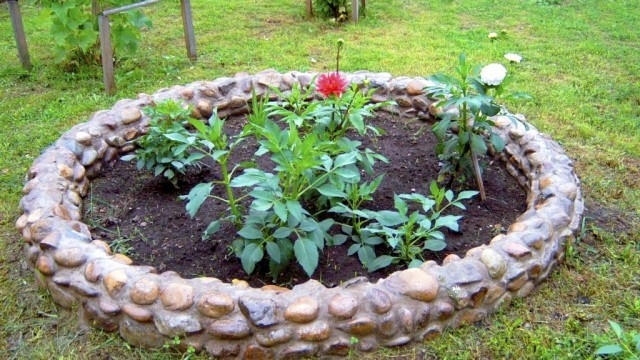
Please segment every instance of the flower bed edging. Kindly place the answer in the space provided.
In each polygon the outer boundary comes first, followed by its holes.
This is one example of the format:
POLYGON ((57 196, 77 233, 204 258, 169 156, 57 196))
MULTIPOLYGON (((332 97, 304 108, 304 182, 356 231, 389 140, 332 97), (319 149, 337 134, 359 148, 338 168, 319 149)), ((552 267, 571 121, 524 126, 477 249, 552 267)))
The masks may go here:
MULTIPOLYGON (((245 113, 253 90, 262 95, 271 85, 287 92, 295 82, 308 87, 316 74, 267 70, 254 75, 245 74, 177 86, 119 101, 109 110, 97 111, 89 121, 74 126, 36 160, 29 170, 20 207, 22 214, 15 224, 25 240, 26 257, 34 267, 38 284, 48 289, 55 302, 66 308, 79 306, 81 321, 106 331, 118 331, 127 342, 137 346, 160 347, 175 336, 181 336, 181 346, 204 350, 217 357, 264 358, 296 358, 315 355, 325 357, 346 355, 352 347, 366 352, 381 346, 396 346, 435 337, 446 327, 475 322, 517 298, 527 296, 564 257, 564 244, 578 229, 583 209, 580 186, 571 161, 555 141, 523 122, 513 123, 507 117, 496 117, 497 131, 508 145, 500 155, 509 171, 527 191, 527 209, 509 228, 507 234, 496 236, 485 245, 469 250, 463 259, 451 254, 439 265, 431 260, 418 268, 399 271, 374 283, 363 277, 354 278, 334 288, 327 288, 313 279, 289 289, 269 285, 254 289, 242 280, 229 284, 214 278, 186 279, 171 271, 160 273, 150 266, 133 266, 130 258, 121 254, 113 254, 107 243, 93 238, 82 218, 82 198, 87 195, 91 179, 99 174, 102 166, 133 150, 133 141, 147 131, 148 119, 140 110, 154 102, 170 98, 192 105, 194 117, 208 118, 216 108, 220 117, 245 113)), ((361 71, 345 75, 353 82, 377 89, 372 101, 396 100, 397 106, 384 109, 402 116, 430 118, 429 108, 433 101, 425 97, 422 90, 429 82, 423 78, 394 77, 389 74, 361 71)))

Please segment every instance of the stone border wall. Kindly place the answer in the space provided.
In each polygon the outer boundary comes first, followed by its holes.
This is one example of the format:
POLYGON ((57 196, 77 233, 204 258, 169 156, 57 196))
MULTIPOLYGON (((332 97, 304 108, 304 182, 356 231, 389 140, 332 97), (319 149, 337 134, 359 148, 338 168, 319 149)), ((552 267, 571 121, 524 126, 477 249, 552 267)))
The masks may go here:
MULTIPOLYGON (((438 336, 445 327, 477 322, 516 298, 527 296, 564 257, 564 245, 579 227, 583 206, 579 183, 570 160, 557 143, 531 126, 512 122, 506 117, 497 117, 498 132, 508 145, 500 155, 510 172, 527 191, 527 210, 509 227, 508 232, 487 240, 487 244, 469 250, 464 258, 449 255, 440 266, 431 260, 420 267, 396 272, 374 284, 364 277, 354 278, 335 288, 327 288, 313 279, 289 289, 269 285, 254 289, 242 280, 229 284, 214 278, 185 279, 174 271, 159 273, 151 266, 133 266, 130 258, 121 254, 113 254, 107 243, 94 238, 82 220, 82 199, 88 194, 90 180, 99 174, 103 165, 134 149, 133 141, 147 131, 148 118, 140 112, 143 107, 170 98, 192 105, 195 117, 208 118, 216 108, 221 117, 245 113, 253 90, 262 95, 271 85, 287 92, 295 82, 308 87, 316 74, 267 70, 254 75, 244 74, 172 87, 118 102, 109 110, 97 111, 88 122, 76 125, 40 156, 29 169, 16 227, 22 234, 29 263, 33 265, 38 285, 48 289, 56 303, 66 308, 77 306, 82 322, 107 331, 118 331, 126 341, 136 346, 160 347, 176 335, 182 337, 181 347, 192 346, 216 356, 255 359, 345 356, 352 347, 365 352, 381 346, 397 346, 438 336), (349 341, 358 338, 357 346, 349 341)), ((430 118, 429 107, 434 102, 425 97, 422 90, 429 82, 423 78, 393 77, 389 74, 360 71, 345 75, 353 82, 377 89, 372 101, 396 100, 397 106, 385 109, 403 116, 430 118)))

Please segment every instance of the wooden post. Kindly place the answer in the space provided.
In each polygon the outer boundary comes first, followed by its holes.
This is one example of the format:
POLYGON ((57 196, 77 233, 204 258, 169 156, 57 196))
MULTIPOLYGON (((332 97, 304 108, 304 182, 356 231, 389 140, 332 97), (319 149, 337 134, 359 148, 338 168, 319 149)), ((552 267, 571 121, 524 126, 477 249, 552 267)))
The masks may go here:
POLYGON ((306 6, 307 16, 310 17, 313 15, 312 0, 306 0, 306 6))
POLYGON ((194 29, 192 20, 192 16, 191 5, 190 0, 181 0, 181 9, 184 31, 184 35, 188 58, 193 61, 197 60, 196 46, 194 29))
POLYGON ((105 86, 105 91, 109 94, 113 94, 116 89, 113 65, 113 52, 110 35, 110 29, 109 16, 101 14, 98 17, 100 46, 101 50, 101 56, 103 71, 103 79, 105 86))
POLYGON ((22 67, 29 71, 32 67, 29 54, 20 11, 19 6, 17 0, 8 0, 11 21, 14 32, 14 35, 22 67))
POLYGON ((353 0, 351 1, 352 5, 352 21, 354 22, 358 22, 359 18, 359 0, 353 0))

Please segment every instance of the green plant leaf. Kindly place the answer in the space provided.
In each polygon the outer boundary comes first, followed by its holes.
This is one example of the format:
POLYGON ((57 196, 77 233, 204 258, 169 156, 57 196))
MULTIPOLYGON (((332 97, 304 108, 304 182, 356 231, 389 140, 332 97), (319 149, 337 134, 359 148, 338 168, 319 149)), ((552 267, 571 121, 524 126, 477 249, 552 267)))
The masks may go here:
POLYGON ((343 234, 335 234, 337 235, 333 235, 332 238, 331 242, 334 246, 338 246, 344 244, 348 238, 347 235, 343 234))
POLYGON ((407 217, 402 215, 397 212, 387 210, 377 211, 375 218, 382 226, 393 226, 401 224, 407 221, 407 217))
POLYGON ((237 232, 238 234, 239 235, 246 239, 262 239, 264 236, 262 232, 258 229, 253 226, 249 225, 247 225, 237 232))
POLYGON ((325 196, 337 198, 341 198, 343 199, 347 197, 347 194, 343 191, 339 189, 334 185, 330 183, 326 183, 316 189, 321 194, 325 196))
POLYGON ((285 204, 279 201, 277 201, 273 203, 273 205, 274 211, 279 218, 283 223, 286 223, 288 218, 288 213, 287 208, 285 204))
POLYGON ((209 237, 220 229, 221 223, 219 220, 215 220, 211 222, 210 223, 202 235, 202 240, 205 240, 209 238, 209 237))
POLYGON ((391 256, 387 255, 381 255, 373 260, 370 264, 367 265, 367 269, 369 272, 373 272, 382 268, 384 268, 392 264, 392 263, 395 258, 391 256))
MULTIPOLYGON (((274 231, 273 236, 274 237, 278 239, 286 238, 291 235, 292 231, 292 229, 288 227, 280 227, 274 231)), ((279 259, 278 262, 280 262, 279 259)))
POLYGON ((286 205, 287 209, 289 210, 289 214, 299 223, 302 219, 305 212, 301 205, 298 201, 292 200, 287 200, 286 205))
POLYGON ((360 262, 365 266, 367 266, 375 260, 376 256, 375 252, 373 248, 368 246, 361 246, 357 252, 360 262))
POLYGON ((623 352, 623 350, 621 346, 613 344, 608 344, 610 345, 605 345, 600 347, 596 350, 595 355, 615 355, 623 352))
POLYGON ((487 150, 484 137, 480 135, 472 133, 471 136, 470 140, 471 144, 471 148, 475 154, 480 155, 482 155, 486 154, 487 150))
POLYGON ((442 216, 436 219, 434 226, 434 228, 446 227, 454 231, 458 231, 459 228, 458 221, 463 216, 447 215, 446 216, 442 216))
POLYGON ((608 322, 611 328, 614 332, 616 336, 620 339, 622 338, 622 334, 623 332, 621 326, 617 323, 613 321, 609 320, 608 321, 608 322))
POLYGON ((257 263, 263 258, 264 254, 263 250, 260 246, 255 243, 248 243, 244 248, 240 257, 243 268, 247 274, 251 274, 254 270, 257 263))
POLYGON ((317 245, 312 241, 306 238, 300 238, 295 241, 294 246, 294 251, 296 258, 298 262, 303 268, 307 275, 311 277, 317 266, 319 257, 317 245))
POLYGON ((187 196, 188 201, 186 207, 187 212, 191 218, 195 217, 199 209, 204 202, 212 191, 214 186, 213 183, 200 183, 191 189, 191 190, 187 196))
POLYGON ((423 261, 419 259, 413 259, 409 262, 408 267, 409 268, 415 268, 420 267, 423 263, 423 261))
POLYGON ((265 246, 268 255, 269 255, 270 259, 278 263, 281 263, 281 254, 279 246, 276 243, 272 242, 267 242, 265 246))
POLYGON ((352 152, 341 154, 337 156, 334 162, 334 168, 338 168, 343 167, 347 165, 353 164, 356 162, 358 153, 356 151, 352 151, 352 152))
POLYGON ((446 248, 446 244, 447 243, 442 240, 436 239, 430 239, 426 241, 425 242, 423 247, 425 250, 436 251, 441 251, 445 249, 446 248))

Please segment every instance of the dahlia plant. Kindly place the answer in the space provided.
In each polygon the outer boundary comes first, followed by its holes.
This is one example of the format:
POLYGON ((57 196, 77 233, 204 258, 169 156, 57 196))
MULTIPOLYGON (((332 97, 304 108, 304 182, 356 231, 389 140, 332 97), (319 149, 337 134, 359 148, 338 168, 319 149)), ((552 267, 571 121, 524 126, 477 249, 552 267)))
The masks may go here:
POLYGON ((503 65, 495 63, 473 69, 467 64, 465 55, 461 54, 456 69, 457 77, 441 74, 433 75, 427 78, 436 84, 425 88, 427 95, 440 100, 437 108, 449 110, 455 107, 455 111, 439 111, 440 120, 432 128, 439 142, 436 149, 437 155, 443 163, 439 180, 447 180, 449 188, 454 180, 464 183, 469 176, 474 176, 483 202, 486 198, 483 182, 481 158, 487 154, 489 145, 499 153, 504 147, 504 141, 492 131, 494 124, 490 117, 503 113, 515 121, 496 101, 496 99, 530 99, 529 95, 520 92, 505 94, 505 88, 509 81, 507 70, 503 65))

